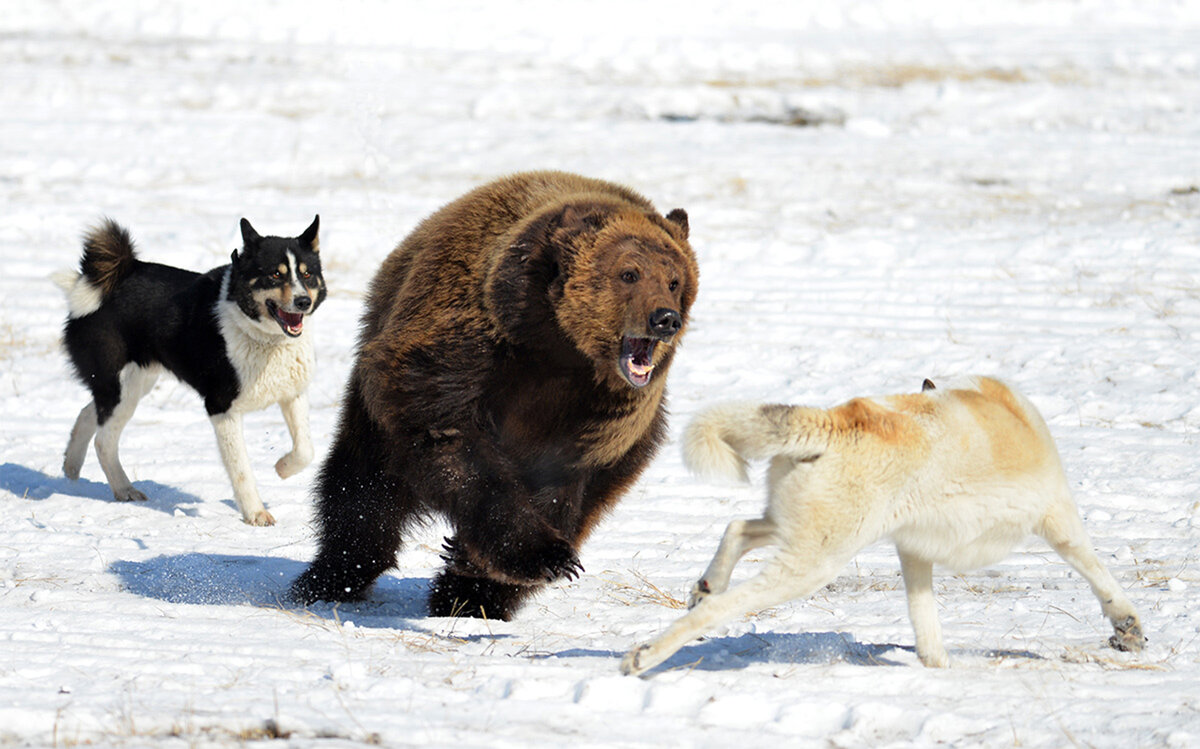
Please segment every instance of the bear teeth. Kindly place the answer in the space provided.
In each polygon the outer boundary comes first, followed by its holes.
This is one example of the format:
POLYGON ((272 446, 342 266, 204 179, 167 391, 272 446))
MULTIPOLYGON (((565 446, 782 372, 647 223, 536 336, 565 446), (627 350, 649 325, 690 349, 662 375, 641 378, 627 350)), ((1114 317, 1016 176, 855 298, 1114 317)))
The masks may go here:
POLYGON ((623 338, 620 365, 622 373, 631 384, 639 388, 644 387, 649 381, 654 368, 652 361, 653 352, 657 342, 653 339, 629 337, 623 338))

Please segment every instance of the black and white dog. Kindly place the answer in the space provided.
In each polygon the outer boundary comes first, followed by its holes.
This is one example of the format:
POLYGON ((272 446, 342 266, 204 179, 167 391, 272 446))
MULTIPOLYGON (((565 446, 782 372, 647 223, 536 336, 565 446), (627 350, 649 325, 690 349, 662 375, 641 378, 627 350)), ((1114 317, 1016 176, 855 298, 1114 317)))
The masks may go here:
POLYGON ((59 273, 54 278, 67 294, 69 312, 64 335, 66 349, 76 372, 93 397, 75 422, 64 458, 64 473, 77 480, 93 434, 97 456, 116 500, 146 500, 146 495, 134 488, 118 460, 118 437, 140 401, 164 368, 199 392, 216 433, 218 448, 246 524, 270 525, 276 522, 260 501, 244 442, 242 415, 278 402, 293 442, 292 450, 274 465, 282 479, 301 471, 313 458, 306 391, 315 366, 311 336, 305 333, 305 320, 324 300, 326 292, 321 270, 317 218, 296 238, 261 237, 244 217, 240 222, 244 248, 232 254, 231 263, 202 274, 137 259, 129 232, 110 219, 86 233, 80 271, 59 273))

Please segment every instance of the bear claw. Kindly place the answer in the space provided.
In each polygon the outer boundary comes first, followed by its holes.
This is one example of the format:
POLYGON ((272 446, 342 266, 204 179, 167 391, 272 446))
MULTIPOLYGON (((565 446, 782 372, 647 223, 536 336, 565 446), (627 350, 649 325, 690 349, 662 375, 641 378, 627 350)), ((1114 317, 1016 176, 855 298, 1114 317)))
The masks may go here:
POLYGON ((567 541, 556 540, 547 545, 540 553, 476 562, 470 553, 458 539, 445 538, 439 556, 445 563, 448 571, 467 577, 486 577, 509 583, 522 584, 550 583, 562 577, 569 581, 577 578, 584 569, 573 548, 567 541))

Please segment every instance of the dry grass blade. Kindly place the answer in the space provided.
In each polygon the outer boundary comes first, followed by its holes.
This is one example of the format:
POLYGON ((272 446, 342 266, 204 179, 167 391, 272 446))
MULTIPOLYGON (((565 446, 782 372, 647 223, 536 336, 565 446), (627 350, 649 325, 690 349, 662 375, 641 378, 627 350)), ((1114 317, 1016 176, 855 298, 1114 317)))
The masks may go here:
POLYGON ((1170 670, 1167 666, 1157 663, 1131 662, 1122 660, 1117 657, 1112 657, 1076 648, 1068 648, 1061 657, 1062 661, 1069 663, 1094 663, 1108 670, 1166 671, 1170 670))
POLYGON ((630 572, 637 581, 638 585, 631 584, 623 580, 609 578, 607 581, 624 604, 630 605, 636 602, 648 602, 674 609, 686 609, 686 602, 671 595, 649 581, 643 573, 637 572, 630 572))

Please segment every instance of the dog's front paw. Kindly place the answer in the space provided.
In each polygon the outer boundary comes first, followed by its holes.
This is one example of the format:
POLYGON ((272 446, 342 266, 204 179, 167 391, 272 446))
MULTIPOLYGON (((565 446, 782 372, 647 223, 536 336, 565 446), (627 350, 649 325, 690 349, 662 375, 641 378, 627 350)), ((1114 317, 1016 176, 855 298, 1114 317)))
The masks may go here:
POLYGON ((76 460, 69 456, 64 460, 63 467, 64 476, 74 482, 80 478, 82 466, 82 459, 76 460))
POLYGON ((948 655, 944 649, 937 652, 928 652, 926 653, 918 652, 918 657, 923 666, 930 668, 947 668, 950 666, 948 655))
POLYGON ((641 656, 649 649, 649 645, 641 645, 629 651, 622 660, 620 666, 621 673, 625 675, 638 675, 647 669, 641 665, 641 656))
POLYGON ((147 495, 131 486, 120 489, 114 489, 114 498, 118 501, 126 502, 133 501, 143 502, 148 501, 147 495))
POLYGON ((690 593, 687 605, 689 609, 693 608, 702 600, 712 594, 712 591, 709 583, 706 578, 702 578, 693 585, 690 593))
POLYGON ((1140 651, 1145 647, 1146 639, 1143 634, 1137 617, 1131 615, 1119 622, 1113 622, 1114 633, 1109 640, 1109 645, 1118 651, 1130 651, 1135 652, 1140 651))
POLYGON ((248 513, 244 517, 244 522, 249 525, 256 526, 270 526, 274 525, 276 521, 269 511, 264 508, 259 510, 248 513))
POLYGON ((312 459, 312 455, 311 451, 307 451, 293 450, 285 455, 276 462, 275 467, 275 471, 280 478, 286 479, 296 474, 310 464, 312 459))

